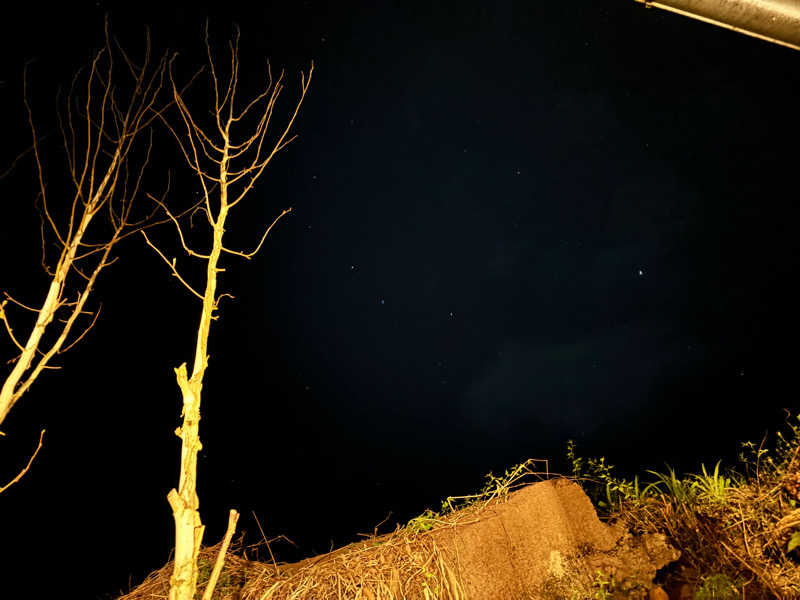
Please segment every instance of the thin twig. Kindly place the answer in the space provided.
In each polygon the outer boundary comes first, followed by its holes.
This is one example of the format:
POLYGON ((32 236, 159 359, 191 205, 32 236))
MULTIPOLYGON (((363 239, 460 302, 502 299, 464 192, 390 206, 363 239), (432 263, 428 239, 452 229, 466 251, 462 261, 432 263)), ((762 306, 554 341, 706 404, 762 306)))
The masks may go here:
POLYGON ((42 446, 44 436, 46 429, 41 429, 39 441, 37 447, 24 469, 23 469, 8 483, 0 488, 0 493, 2 493, 11 486, 19 481, 27 472, 30 468, 33 462, 36 457, 42 446))
POLYGON ((205 298, 194 289, 190 284, 188 284, 178 272, 175 265, 177 263, 175 258, 170 262, 166 257, 155 245, 151 243, 145 231, 141 231, 148 245, 153 248, 162 259, 170 268, 172 271, 174 276, 192 293, 202 301, 205 298))
POLYGON ((172 214, 166 205, 160 200, 148 193, 147 196, 157 204, 164 210, 168 217, 174 224, 178 232, 179 237, 182 246, 188 255, 207 260, 211 257, 209 256, 195 251, 187 246, 182 230, 178 221, 172 214))
POLYGON ((227 253, 243 257, 249 260, 256 254, 257 254, 269 233, 276 223, 284 216, 292 211, 291 207, 287 209, 284 209, 281 213, 265 231, 260 241, 256 247, 252 252, 248 253, 241 252, 228 249, 222 246, 222 250, 227 253))
POLYGON ((94 317, 91 323, 77 338, 64 348, 59 351, 61 353, 66 352, 77 344, 95 325, 100 314, 102 307, 102 303, 95 314, 94 312, 94 317))
POLYGON ((11 300, 11 302, 29 311, 37 313, 39 312, 39 309, 36 309, 28 306, 22 303, 15 299, 6 292, 4 292, 4 294, 8 300, 11 300))
POLYGON ((13 330, 9 322, 6 314, 4 309, 4 305, 8 302, 7 301, 0 302, 0 318, 3 322, 10 338, 16 347, 22 352, 24 352, 24 348, 14 335, 13 330))

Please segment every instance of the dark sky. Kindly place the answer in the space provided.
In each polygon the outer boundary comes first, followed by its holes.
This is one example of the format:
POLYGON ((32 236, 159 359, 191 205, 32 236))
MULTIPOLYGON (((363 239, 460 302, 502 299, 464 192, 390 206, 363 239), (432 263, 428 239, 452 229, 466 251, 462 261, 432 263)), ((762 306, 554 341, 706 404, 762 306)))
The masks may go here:
MULTIPOLYGON (((295 129, 300 137, 278 157, 228 229, 232 246, 250 247, 281 209, 292 206, 255 261, 226 260, 220 286, 237 300, 224 303, 211 332, 211 359, 204 390, 199 492, 208 543, 220 540, 230 507, 238 508, 250 543, 260 538, 252 510, 269 536, 287 534, 300 548, 277 544, 278 559, 293 560, 353 541, 392 513, 386 531, 449 496, 477 492, 487 471, 500 472, 530 457, 550 459, 552 468, 565 470, 564 447, 571 437, 582 455, 603 455, 627 474, 669 464, 685 471, 736 457, 739 442, 759 438, 783 423, 783 408, 797 409, 794 385, 798 294, 792 290, 798 263, 798 168, 800 53, 624 0, 461 2, 229 2, 211 7, 75 2, 52 11, 34 3, 3 10, 0 82, 4 165, 28 144, 21 99, 22 66, 30 58, 34 106, 46 123, 56 86, 65 84, 98 42, 105 11, 126 46, 137 52, 149 24, 156 48, 176 48, 188 69, 199 54, 205 17, 219 46, 241 25, 244 86, 260 84, 264 57, 287 70, 282 117, 297 97, 300 70, 315 62, 314 80, 295 129)), ((199 307, 140 240, 131 240, 97 288, 104 312, 96 329, 61 361, 63 371, 45 373, 3 424, 1 476, 8 480, 26 459, 42 426, 48 429, 43 450, 26 479, 0 497, 3 581, 36 565, 48 573, 34 581, 36 598, 78 588, 81 598, 108 597, 166 562, 174 533, 165 494, 177 482, 179 396, 172 369, 192 357, 199 307)), ((31 165, 23 164, 1 184, 0 289, 32 305, 44 295, 31 165)), ((177 160, 152 167, 153 187, 184 166, 177 160)), ((175 200, 194 194, 191 180, 176 177, 175 200)), ((164 228, 153 235, 169 247, 174 231, 164 228)), ((3 358, 15 355, 4 339, 3 358)))

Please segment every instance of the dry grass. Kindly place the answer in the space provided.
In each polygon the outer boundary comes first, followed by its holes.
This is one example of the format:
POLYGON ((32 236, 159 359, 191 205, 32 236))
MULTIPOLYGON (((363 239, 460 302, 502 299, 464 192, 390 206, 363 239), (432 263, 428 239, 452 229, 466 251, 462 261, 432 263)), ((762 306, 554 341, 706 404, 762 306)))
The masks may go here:
POLYGON ((244 585, 241 596, 243 600, 311 599, 316 598, 387 600, 406 598, 461 600, 465 598, 462 586, 457 577, 451 560, 442 553, 427 533, 417 533, 405 528, 381 539, 375 538, 351 545, 339 551, 305 563, 299 567, 282 572, 265 567, 260 576, 244 585))
MULTIPOLYGON (((214 600, 357 600, 466 600, 463 585, 458 576, 458 557, 444 551, 436 544, 431 533, 442 528, 465 524, 480 518, 480 514, 487 506, 504 501, 512 490, 525 484, 523 479, 532 475, 542 479, 550 475, 532 470, 536 460, 529 460, 508 471, 502 476, 487 475, 487 484, 480 493, 468 496, 450 497, 444 501, 440 512, 429 510, 389 534, 372 536, 324 555, 292 564, 268 563, 252 561, 236 555, 241 543, 229 551, 218 583, 213 596, 214 600)), ((166 599, 168 595, 172 563, 168 563, 119 600, 166 599)), ((199 561, 200 571, 197 594, 198 599, 204 591, 220 544, 201 549, 199 561)), ((260 545, 273 555, 266 538, 260 545)))
MULTIPOLYGON (((262 563, 251 561, 236 555, 236 551, 241 548, 241 542, 232 546, 227 555, 213 597, 216 600, 241 598, 237 593, 247 581, 258 576, 264 566, 262 563)), ((169 580, 173 570, 173 562, 171 561, 160 569, 152 573, 139 585, 129 593, 121 597, 120 600, 161 599, 169 598, 169 580)), ((198 563, 200 572, 199 576, 197 597, 201 597, 210 576, 213 566, 222 544, 220 543, 214 546, 202 548, 199 555, 198 563)))
MULTIPOLYGON (((606 520, 620 520, 633 534, 664 533, 669 544, 681 550, 681 559, 664 570, 659 581, 665 586, 684 582, 693 586, 696 600, 746 598, 750 600, 800 598, 800 421, 789 421, 789 435, 778 432, 773 449, 747 442, 740 457, 744 472, 729 470, 723 475, 716 469, 680 478, 672 469, 666 474, 649 471, 657 479, 649 484, 614 478, 604 459, 577 459, 572 445, 567 453, 573 464, 573 479, 582 485, 606 520)), ((465 600, 463 582, 459 580, 459 557, 437 546, 432 532, 482 518, 480 514, 488 505, 502 501, 531 474, 543 480, 552 474, 533 471, 534 461, 528 461, 498 477, 488 474, 485 488, 476 495, 446 498, 438 512, 429 509, 388 535, 370 537, 330 553, 292 564, 246 560, 231 549, 213 598, 220 600, 310 600, 314 599, 415 600, 465 600)), ((167 599, 172 564, 167 564, 121 600, 167 599)), ((219 545, 201 550, 198 597, 203 594, 219 545)), ((260 544, 272 555, 267 539, 260 544)))
MULTIPOLYGON (((218 600, 351 599, 379 600, 424 599, 461 600, 465 598, 461 584, 455 574, 453 561, 442 553, 429 534, 435 529, 464 521, 469 513, 477 512, 478 506, 437 519, 433 528, 418 532, 413 525, 398 529, 391 534, 371 537, 327 554, 293 564, 267 563, 245 560, 231 550, 228 554, 213 598, 218 600)), ((173 563, 169 563, 120 600, 167 599, 173 563)), ((200 568, 197 597, 204 592, 213 562, 219 550, 220 544, 202 549, 199 560, 200 568)))

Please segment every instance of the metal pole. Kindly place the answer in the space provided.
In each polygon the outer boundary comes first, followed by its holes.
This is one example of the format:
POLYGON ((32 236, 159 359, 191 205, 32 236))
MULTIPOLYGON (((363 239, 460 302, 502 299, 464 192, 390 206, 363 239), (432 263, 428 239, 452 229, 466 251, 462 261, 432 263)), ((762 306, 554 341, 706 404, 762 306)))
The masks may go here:
POLYGON ((777 44, 800 50, 800 0, 635 0, 649 7, 656 7, 723 27, 777 44))

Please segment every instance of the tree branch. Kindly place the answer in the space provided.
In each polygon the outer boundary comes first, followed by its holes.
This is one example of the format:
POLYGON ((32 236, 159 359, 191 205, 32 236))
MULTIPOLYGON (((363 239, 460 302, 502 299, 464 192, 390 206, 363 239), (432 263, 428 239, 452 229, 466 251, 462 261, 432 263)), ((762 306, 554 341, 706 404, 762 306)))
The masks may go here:
POLYGON ((211 600, 215 588, 224 563, 225 557, 232 537, 235 531, 236 525, 240 514, 236 510, 231 509, 229 514, 229 518, 226 532, 219 552, 202 598, 202 600, 211 600))
POLYGON ((224 252, 242 257, 249 260, 256 254, 257 254, 269 233, 276 223, 285 215, 291 212, 292 208, 291 207, 287 209, 284 209, 281 213, 265 231, 260 241, 255 249, 249 253, 231 250, 224 247, 222 249, 224 252))
POLYGON ((201 300, 204 299, 203 295, 199 294, 192 286, 188 284, 178 272, 175 265, 177 260, 173 258, 171 263, 166 257, 155 245, 151 243, 145 232, 141 230, 141 232, 145 239, 147 244, 156 251, 156 252, 170 268, 174 276, 178 278, 179 280, 190 292, 201 300))
MULTIPOLYGON (((25 467, 8 483, 0 488, 0 493, 2 493, 21 479, 28 471, 42 446, 44 433, 45 434, 46 429, 41 429, 39 441, 36 449, 25 467)), ((5 435, 1 431, 0 434, 5 435)))

